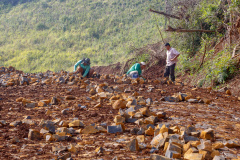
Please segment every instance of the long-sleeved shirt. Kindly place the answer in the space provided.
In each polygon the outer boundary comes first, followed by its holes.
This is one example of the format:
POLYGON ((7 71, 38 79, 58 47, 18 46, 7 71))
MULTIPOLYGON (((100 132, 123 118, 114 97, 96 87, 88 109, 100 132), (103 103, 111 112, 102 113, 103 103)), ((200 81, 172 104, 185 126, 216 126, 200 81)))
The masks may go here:
POLYGON ((142 73, 141 67, 139 63, 134 64, 132 67, 131 67, 127 73, 128 74, 133 71, 138 71, 139 77, 142 73))
POLYGON ((90 70, 90 65, 86 65, 86 67, 82 62, 84 61, 82 60, 78 61, 74 66, 74 72, 75 72, 78 66, 79 66, 84 69, 84 72, 83 77, 86 77, 90 70))

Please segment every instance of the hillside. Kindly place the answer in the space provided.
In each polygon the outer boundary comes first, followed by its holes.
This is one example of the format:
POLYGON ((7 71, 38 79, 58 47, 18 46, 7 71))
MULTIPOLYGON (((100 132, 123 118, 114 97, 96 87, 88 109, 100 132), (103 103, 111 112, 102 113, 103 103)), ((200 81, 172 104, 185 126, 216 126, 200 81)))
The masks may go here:
MULTIPOLYGON (((93 1, 75 0, 32 0, 24 1, 15 0, 11 1, 4 1, 0 2, 0 38, 0 65, 7 66, 11 65, 26 72, 37 72, 49 70, 58 71, 62 69, 67 70, 71 70, 74 63, 83 57, 91 57, 93 65, 106 65, 117 61, 122 61, 128 57, 131 52, 130 46, 140 47, 144 44, 158 41, 159 39, 155 25, 154 20, 148 10, 152 6, 156 6, 156 8, 161 9, 161 1, 146 0, 138 1, 121 1, 117 0, 105 1, 97 0, 93 1)), ((160 20, 159 16, 159 24, 161 25, 160 20)))

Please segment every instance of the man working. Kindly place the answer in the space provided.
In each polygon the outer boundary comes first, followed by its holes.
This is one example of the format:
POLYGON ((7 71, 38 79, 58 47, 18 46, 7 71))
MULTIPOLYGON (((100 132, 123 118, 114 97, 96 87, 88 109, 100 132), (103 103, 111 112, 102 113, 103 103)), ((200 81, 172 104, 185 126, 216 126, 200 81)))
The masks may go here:
POLYGON ((137 78, 141 76, 143 68, 144 70, 146 66, 145 62, 140 62, 142 63, 137 63, 132 66, 127 73, 128 76, 132 78, 137 78))
POLYGON ((176 49, 172 48, 171 47, 169 43, 166 43, 165 46, 167 50, 166 68, 164 75, 165 78, 169 78, 169 74, 171 78, 171 79, 174 83, 175 80, 175 77, 174 72, 177 60, 177 59, 180 54, 177 50, 176 52, 176 49))
POLYGON ((74 66, 74 72, 77 73, 81 73, 83 77, 88 77, 86 78, 92 77, 92 76, 94 72, 94 70, 90 68, 90 60, 89 58, 85 58, 83 59, 78 61, 74 66), (78 65, 79 67, 77 70, 78 65))

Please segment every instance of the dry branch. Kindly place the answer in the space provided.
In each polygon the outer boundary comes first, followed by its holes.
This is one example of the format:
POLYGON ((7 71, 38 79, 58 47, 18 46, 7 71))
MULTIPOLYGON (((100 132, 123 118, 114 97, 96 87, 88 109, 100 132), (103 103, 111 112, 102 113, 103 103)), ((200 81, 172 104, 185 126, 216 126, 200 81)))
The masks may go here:
POLYGON ((163 15, 167 17, 178 19, 180 20, 181 18, 177 16, 165 13, 165 12, 156 11, 156 10, 149 9, 150 12, 152 12, 163 15))
POLYGON ((208 33, 215 32, 215 31, 208 30, 196 29, 176 29, 169 26, 167 27, 169 28, 164 31, 171 32, 204 32, 208 33))

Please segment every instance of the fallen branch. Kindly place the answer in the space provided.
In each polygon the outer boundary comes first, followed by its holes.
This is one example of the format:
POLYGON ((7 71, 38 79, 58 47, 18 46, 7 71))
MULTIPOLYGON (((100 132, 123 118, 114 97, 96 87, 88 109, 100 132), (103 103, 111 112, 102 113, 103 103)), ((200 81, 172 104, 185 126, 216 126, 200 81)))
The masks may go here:
POLYGON ((171 32, 206 32, 210 33, 211 32, 216 32, 214 31, 209 30, 195 29, 191 29, 193 30, 189 29, 176 29, 169 26, 168 25, 168 29, 164 31, 171 32))
POLYGON ((178 19, 180 20, 181 18, 177 16, 165 13, 165 12, 156 11, 156 10, 149 9, 150 12, 152 12, 163 15, 167 17, 178 19))
POLYGON ((197 71, 198 72, 202 66, 203 65, 206 53, 206 45, 205 43, 204 54, 202 58, 201 63, 197 71))

